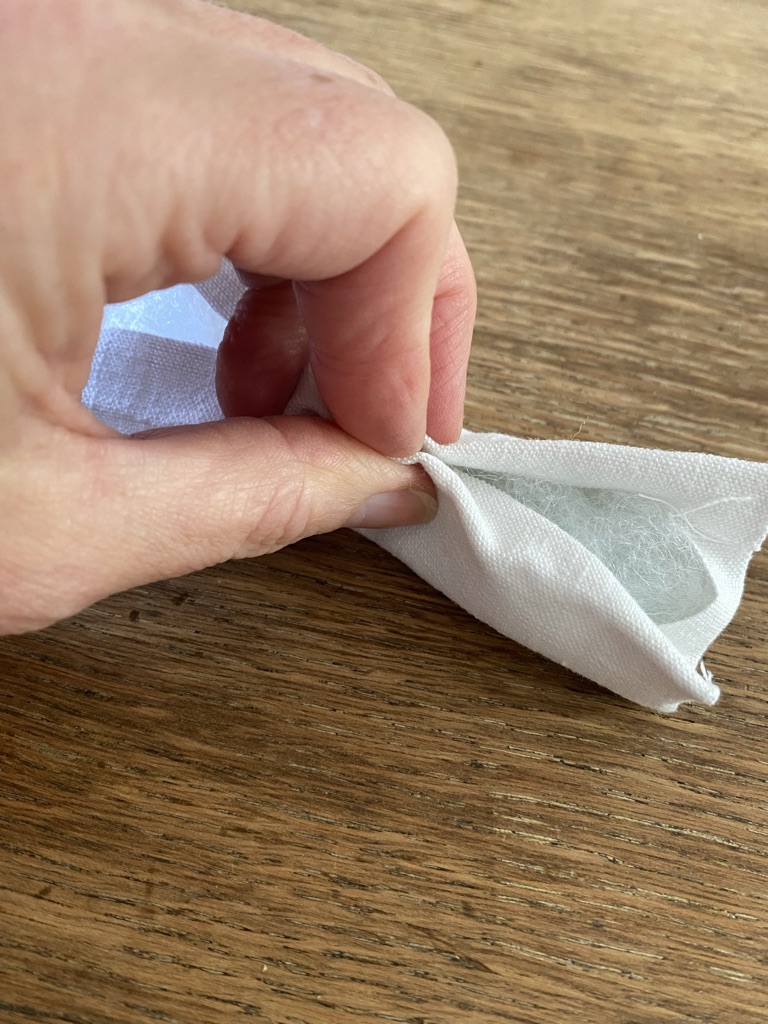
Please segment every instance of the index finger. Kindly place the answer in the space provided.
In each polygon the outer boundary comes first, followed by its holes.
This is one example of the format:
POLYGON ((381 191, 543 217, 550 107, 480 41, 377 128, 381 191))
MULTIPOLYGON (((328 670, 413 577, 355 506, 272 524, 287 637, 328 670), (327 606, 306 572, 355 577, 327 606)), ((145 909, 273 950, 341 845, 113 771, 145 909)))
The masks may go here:
MULTIPOLYGON (((457 439, 462 423, 466 373, 475 315, 476 289, 471 263, 458 230, 454 223, 443 260, 434 297, 430 335, 430 385, 426 428, 431 436, 443 444, 457 439)), ((330 50, 318 43, 279 25, 235 11, 215 9, 206 4, 196 5, 193 9, 205 23, 205 29, 232 44, 245 45, 348 78, 392 96, 393 92, 387 82, 375 72, 344 55, 330 50)), ((263 279, 251 274, 246 284, 261 286, 263 279)), ((271 345, 272 340, 262 337, 261 347, 271 345)), ((240 380, 239 387, 247 392, 248 382, 240 380)), ((255 380, 252 387, 263 391, 255 380)), ((251 359, 259 359, 255 352, 251 359)))
MULTIPOLYGON (((294 280, 309 339, 311 361, 320 389, 337 423, 351 435, 388 455, 408 455, 420 447, 427 425, 433 307, 453 219, 457 171, 452 151, 442 131, 427 115, 383 92, 331 72, 227 42, 196 29, 180 32, 178 20, 168 17, 164 31, 135 33, 128 61, 123 40, 115 74, 128 76, 124 88, 115 82, 113 107, 110 122, 133 126, 113 157, 117 166, 131 169, 131 189, 113 195, 106 231, 103 272, 110 299, 125 298, 172 282, 204 278, 223 254, 246 271, 294 280), (137 118, 136 110, 150 110, 153 116, 137 118)), ((93 139, 82 139, 77 161, 88 160, 91 147, 94 164, 104 162, 102 140, 95 131, 93 139)))

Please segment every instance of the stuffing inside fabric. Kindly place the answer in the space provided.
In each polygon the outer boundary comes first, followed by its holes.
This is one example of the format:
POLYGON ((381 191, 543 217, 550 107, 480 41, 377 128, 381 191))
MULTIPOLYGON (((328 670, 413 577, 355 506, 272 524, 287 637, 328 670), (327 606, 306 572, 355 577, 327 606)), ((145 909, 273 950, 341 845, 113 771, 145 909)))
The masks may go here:
POLYGON ((485 481, 541 515, 567 533, 600 559, 648 616, 658 624, 677 622, 699 613, 717 597, 716 587, 694 542, 695 530, 686 515, 668 503, 642 494, 619 490, 570 486, 543 480, 456 466, 458 473, 485 481))

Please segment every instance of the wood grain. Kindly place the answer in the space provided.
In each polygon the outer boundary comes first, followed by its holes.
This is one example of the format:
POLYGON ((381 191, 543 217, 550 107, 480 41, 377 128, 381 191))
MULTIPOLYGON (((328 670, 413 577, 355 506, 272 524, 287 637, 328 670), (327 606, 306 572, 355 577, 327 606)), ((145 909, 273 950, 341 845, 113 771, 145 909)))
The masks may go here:
MULTIPOLYGON (((473 620, 373 545, 344 532, 254 562, 229 565, 115 597, 43 633, 1 641, 0 1020, 124 1024, 153 1021, 208 1024, 252 1018, 281 1024, 406 1023, 754 1024, 768 1019, 768 711, 766 627, 768 560, 755 557, 739 617, 714 647, 707 662, 725 691, 720 704, 664 717, 636 708, 518 647, 473 620)), ((480 306, 467 409, 469 426, 537 436, 625 442, 763 459, 768 448, 767 4, 753 0, 551 0, 351 0, 313 4, 276 0, 265 13, 373 66, 444 125, 456 147, 463 175, 458 216, 478 274, 480 306)))

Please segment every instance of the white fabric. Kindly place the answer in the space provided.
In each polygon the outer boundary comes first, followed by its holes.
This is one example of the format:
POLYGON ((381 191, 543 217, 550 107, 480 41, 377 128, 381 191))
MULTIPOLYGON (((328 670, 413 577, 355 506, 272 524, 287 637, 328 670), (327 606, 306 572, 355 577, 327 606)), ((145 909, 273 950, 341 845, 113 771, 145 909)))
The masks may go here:
MULTIPOLYGON (((763 542, 768 521, 768 465, 699 454, 667 452, 576 441, 541 441, 465 431, 457 444, 442 447, 429 439, 413 461, 422 464, 437 486, 439 511, 434 522, 417 527, 362 531, 475 616, 510 637, 633 701, 664 711, 674 711, 682 701, 715 702, 720 692, 701 662, 704 651, 731 619, 739 604, 749 557, 763 542)), ((196 288, 181 286, 108 309, 84 402, 104 421, 124 432, 221 418, 213 388, 216 344, 242 290, 232 268, 227 265, 217 277, 196 288)), ((310 380, 304 380, 287 411, 323 411, 310 380)))

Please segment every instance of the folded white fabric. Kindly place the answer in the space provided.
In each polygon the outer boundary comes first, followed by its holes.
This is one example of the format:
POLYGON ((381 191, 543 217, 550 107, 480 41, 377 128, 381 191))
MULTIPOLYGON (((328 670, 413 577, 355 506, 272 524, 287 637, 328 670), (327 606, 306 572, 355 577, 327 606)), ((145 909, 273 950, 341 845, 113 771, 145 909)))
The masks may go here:
MULTIPOLYGON (((667 452, 577 441, 542 441, 465 431, 458 443, 442 447, 429 439, 414 458, 431 476, 438 490, 438 515, 430 525, 363 532, 467 610, 502 633, 635 702, 664 711, 674 711, 682 701, 715 702, 720 692, 701 662, 704 651, 732 618, 740 601, 748 560, 764 539, 768 525, 768 465, 693 453, 667 452)), ((215 347, 242 288, 228 265, 217 277, 196 288, 182 286, 108 309, 84 402, 104 421, 124 432, 221 418, 213 388, 215 347)), ((287 411, 322 411, 310 380, 304 380, 287 411)))

